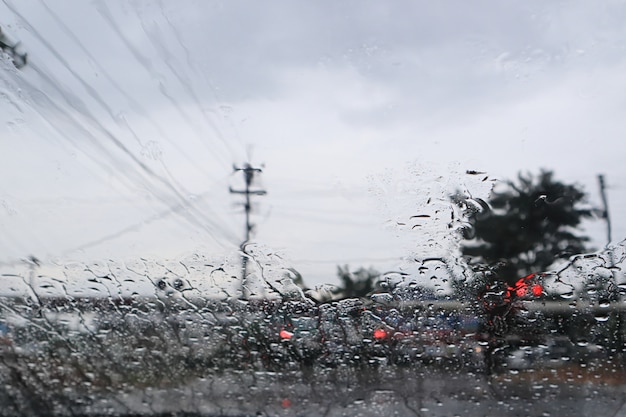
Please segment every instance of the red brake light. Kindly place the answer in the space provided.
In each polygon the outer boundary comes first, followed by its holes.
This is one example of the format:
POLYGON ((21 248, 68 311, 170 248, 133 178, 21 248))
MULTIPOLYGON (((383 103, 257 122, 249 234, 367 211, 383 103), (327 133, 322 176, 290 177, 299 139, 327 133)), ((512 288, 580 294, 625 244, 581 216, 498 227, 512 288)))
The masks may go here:
POLYGON ((283 339, 287 339, 287 340, 292 338, 294 334, 284 329, 282 329, 279 334, 282 340, 283 339))
POLYGON ((383 329, 376 329, 373 334, 374 338, 378 340, 383 339, 387 336, 387 332, 383 329))

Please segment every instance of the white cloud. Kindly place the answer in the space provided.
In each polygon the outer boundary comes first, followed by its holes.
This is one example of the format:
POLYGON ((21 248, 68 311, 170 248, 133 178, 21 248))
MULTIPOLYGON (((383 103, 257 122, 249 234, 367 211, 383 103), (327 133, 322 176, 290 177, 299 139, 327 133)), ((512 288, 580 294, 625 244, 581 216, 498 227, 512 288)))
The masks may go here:
MULTIPOLYGON (((559 178, 583 183, 591 193, 598 172, 607 174, 616 236, 626 236, 626 225, 621 224, 619 207, 623 207, 622 116, 624 109, 624 3, 608 0, 592 3, 580 1, 564 6, 554 2, 534 1, 521 4, 459 1, 386 3, 363 1, 303 3, 197 2, 193 7, 177 4, 113 4, 105 2, 49 10, 37 2, 20 2, 15 8, 22 18, 0 5, 13 36, 22 40, 33 64, 21 73, 3 72, 2 137, 11 141, 0 155, 5 182, 0 189, 0 223, 17 241, 3 252, 39 250, 55 255, 57 248, 79 247, 81 229, 89 242, 132 228, 103 246, 93 245, 86 254, 152 251, 172 253, 210 238, 189 222, 167 215, 135 230, 131 226, 196 197, 194 219, 210 228, 221 243, 236 247, 242 216, 235 214, 227 185, 240 186, 238 173, 230 177, 230 165, 246 158, 245 143, 254 144, 254 163, 265 162, 264 183, 270 194, 258 199, 259 236, 300 258, 313 260, 383 258, 401 251, 376 225, 386 222, 372 208, 368 177, 419 158, 445 170, 453 163, 464 169, 486 170, 491 177, 512 177, 521 169, 553 168, 559 178), (302 216, 285 215, 284 206, 302 216), (104 205, 102 198, 124 203, 104 205), (90 204, 71 202, 81 196, 90 204)), ((318 280, 334 276, 333 264, 306 270, 318 280)), ((408 171, 403 181, 415 180, 408 171)))

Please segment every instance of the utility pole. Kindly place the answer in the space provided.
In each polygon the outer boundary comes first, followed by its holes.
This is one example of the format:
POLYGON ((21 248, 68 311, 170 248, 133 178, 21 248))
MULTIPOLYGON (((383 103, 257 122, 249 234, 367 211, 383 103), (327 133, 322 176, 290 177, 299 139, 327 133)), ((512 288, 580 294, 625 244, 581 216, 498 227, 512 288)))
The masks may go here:
MULTIPOLYGON (((603 216, 607 225, 607 249, 612 240, 611 225, 608 206, 608 202, 605 190, 604 174, 599 174, 598 177, 601 197, 603 205, 603 216)), ((616 313, 617 315, 616 330, 615 329, 616 342, 618 346, 617 350, 623 358, 625 348, 624 337, 624 316, 623 312, 618 310, 616 313)), ((612 248, 608 254, 609 256, 610 267, 615 267, 615 262, 614 253, 612 248)), ((617 277, 616 272, 613 272, 612 284, 617 284, 617 277)))
POLYGON ((601 199, 602 199, 604 209, 602 213, 607 225, 607 244, 610 244, 612 240, 611 228, 611 224, 609 215, 607 197, 606 198, 605 188, 604 175, 600 174, 599 173, 598 177, 600 188, 601 199))
POLYGON ((242 252, 242 295, 247 273, 247 263, 248 259, 246 251, 246 244, 250 241, 250 236, 253 226, 250 221, 251 205, 251 196, 256 195, 260 196, 268 193, 264 190, 252 190, 251 188, 255 175, 262 172, 261 168, 252 167, 249 163, 245 163, 243 167, 233 166, 234 171, 240 171, 244 173, 245 186, 245 190, 236 190, 229 186, 229 192, 236 194, 243 194, 245 197, 244 207, 245 211, 245 238, 240 247, 242 252))

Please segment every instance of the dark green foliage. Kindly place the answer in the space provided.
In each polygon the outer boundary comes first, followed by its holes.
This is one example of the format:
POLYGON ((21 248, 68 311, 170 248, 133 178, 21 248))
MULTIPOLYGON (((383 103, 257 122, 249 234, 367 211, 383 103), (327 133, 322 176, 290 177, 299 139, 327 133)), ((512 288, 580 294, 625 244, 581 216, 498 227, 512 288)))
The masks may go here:
POLYGON ((589 250, 586 245, 587 237, 576 234, 576 229, 584 218, 592 217, 593 209, 584 206, 586 195, 578 186, 567 184, 554 180, 552 171, 541 171, 538 176, 519 174, 517 182, 506 180, 504 189, 495 191, 490 201, 491 211, 474 215, 470 220, 474 232, 471 240, 461 246, 463 254, 471 258, 472 263, 493 266, 498 264, 501 277, 509 282, 533 272, 544 271, 558 259, 566 259, 572 255, 589 250))
POLYGON ((371 293, 375 290, 378 279, 380 275, 377 271, 371 268, 369 270, 362 267, 351 273, 347 265, 343 267, 338 266, 338 277, 342 285, 333 293, 340 295, 340 298, 357 298, 364 297, 371 293))

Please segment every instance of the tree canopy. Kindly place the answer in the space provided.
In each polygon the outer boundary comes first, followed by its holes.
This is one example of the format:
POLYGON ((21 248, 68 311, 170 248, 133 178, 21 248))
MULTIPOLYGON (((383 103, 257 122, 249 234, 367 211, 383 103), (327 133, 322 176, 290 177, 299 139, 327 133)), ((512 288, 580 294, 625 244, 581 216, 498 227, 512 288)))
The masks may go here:
POLYGON ((372 268, 367 269, 362 267, 352 273, 346 264, 344 267, 338 266, 337 275, 342 285, 333 293, 341 298, 354 298, 365 297, 375 290, 380 273, 372 268))
POLYGON ((586 194, 579 186, 565 183, 555 180, 552 171, 542 171, 536 176, 520 173, 516 181, 505 181, 503 189, 494 191, 489 203, 491 210, 473 215, 470 219, 472 233, 465 236, 467 240, 462 246, 463 255, 469 256, 473 264, 494 266, 498 264, 501 277, 512 283, 519 277, 535 272, 544 271, 557 260, 567 258, 574 254, 589 250, 587 243, 590 238, 577 233, 577 228, 583 219, 592 216, 593 210, 586 206, 586 194))

